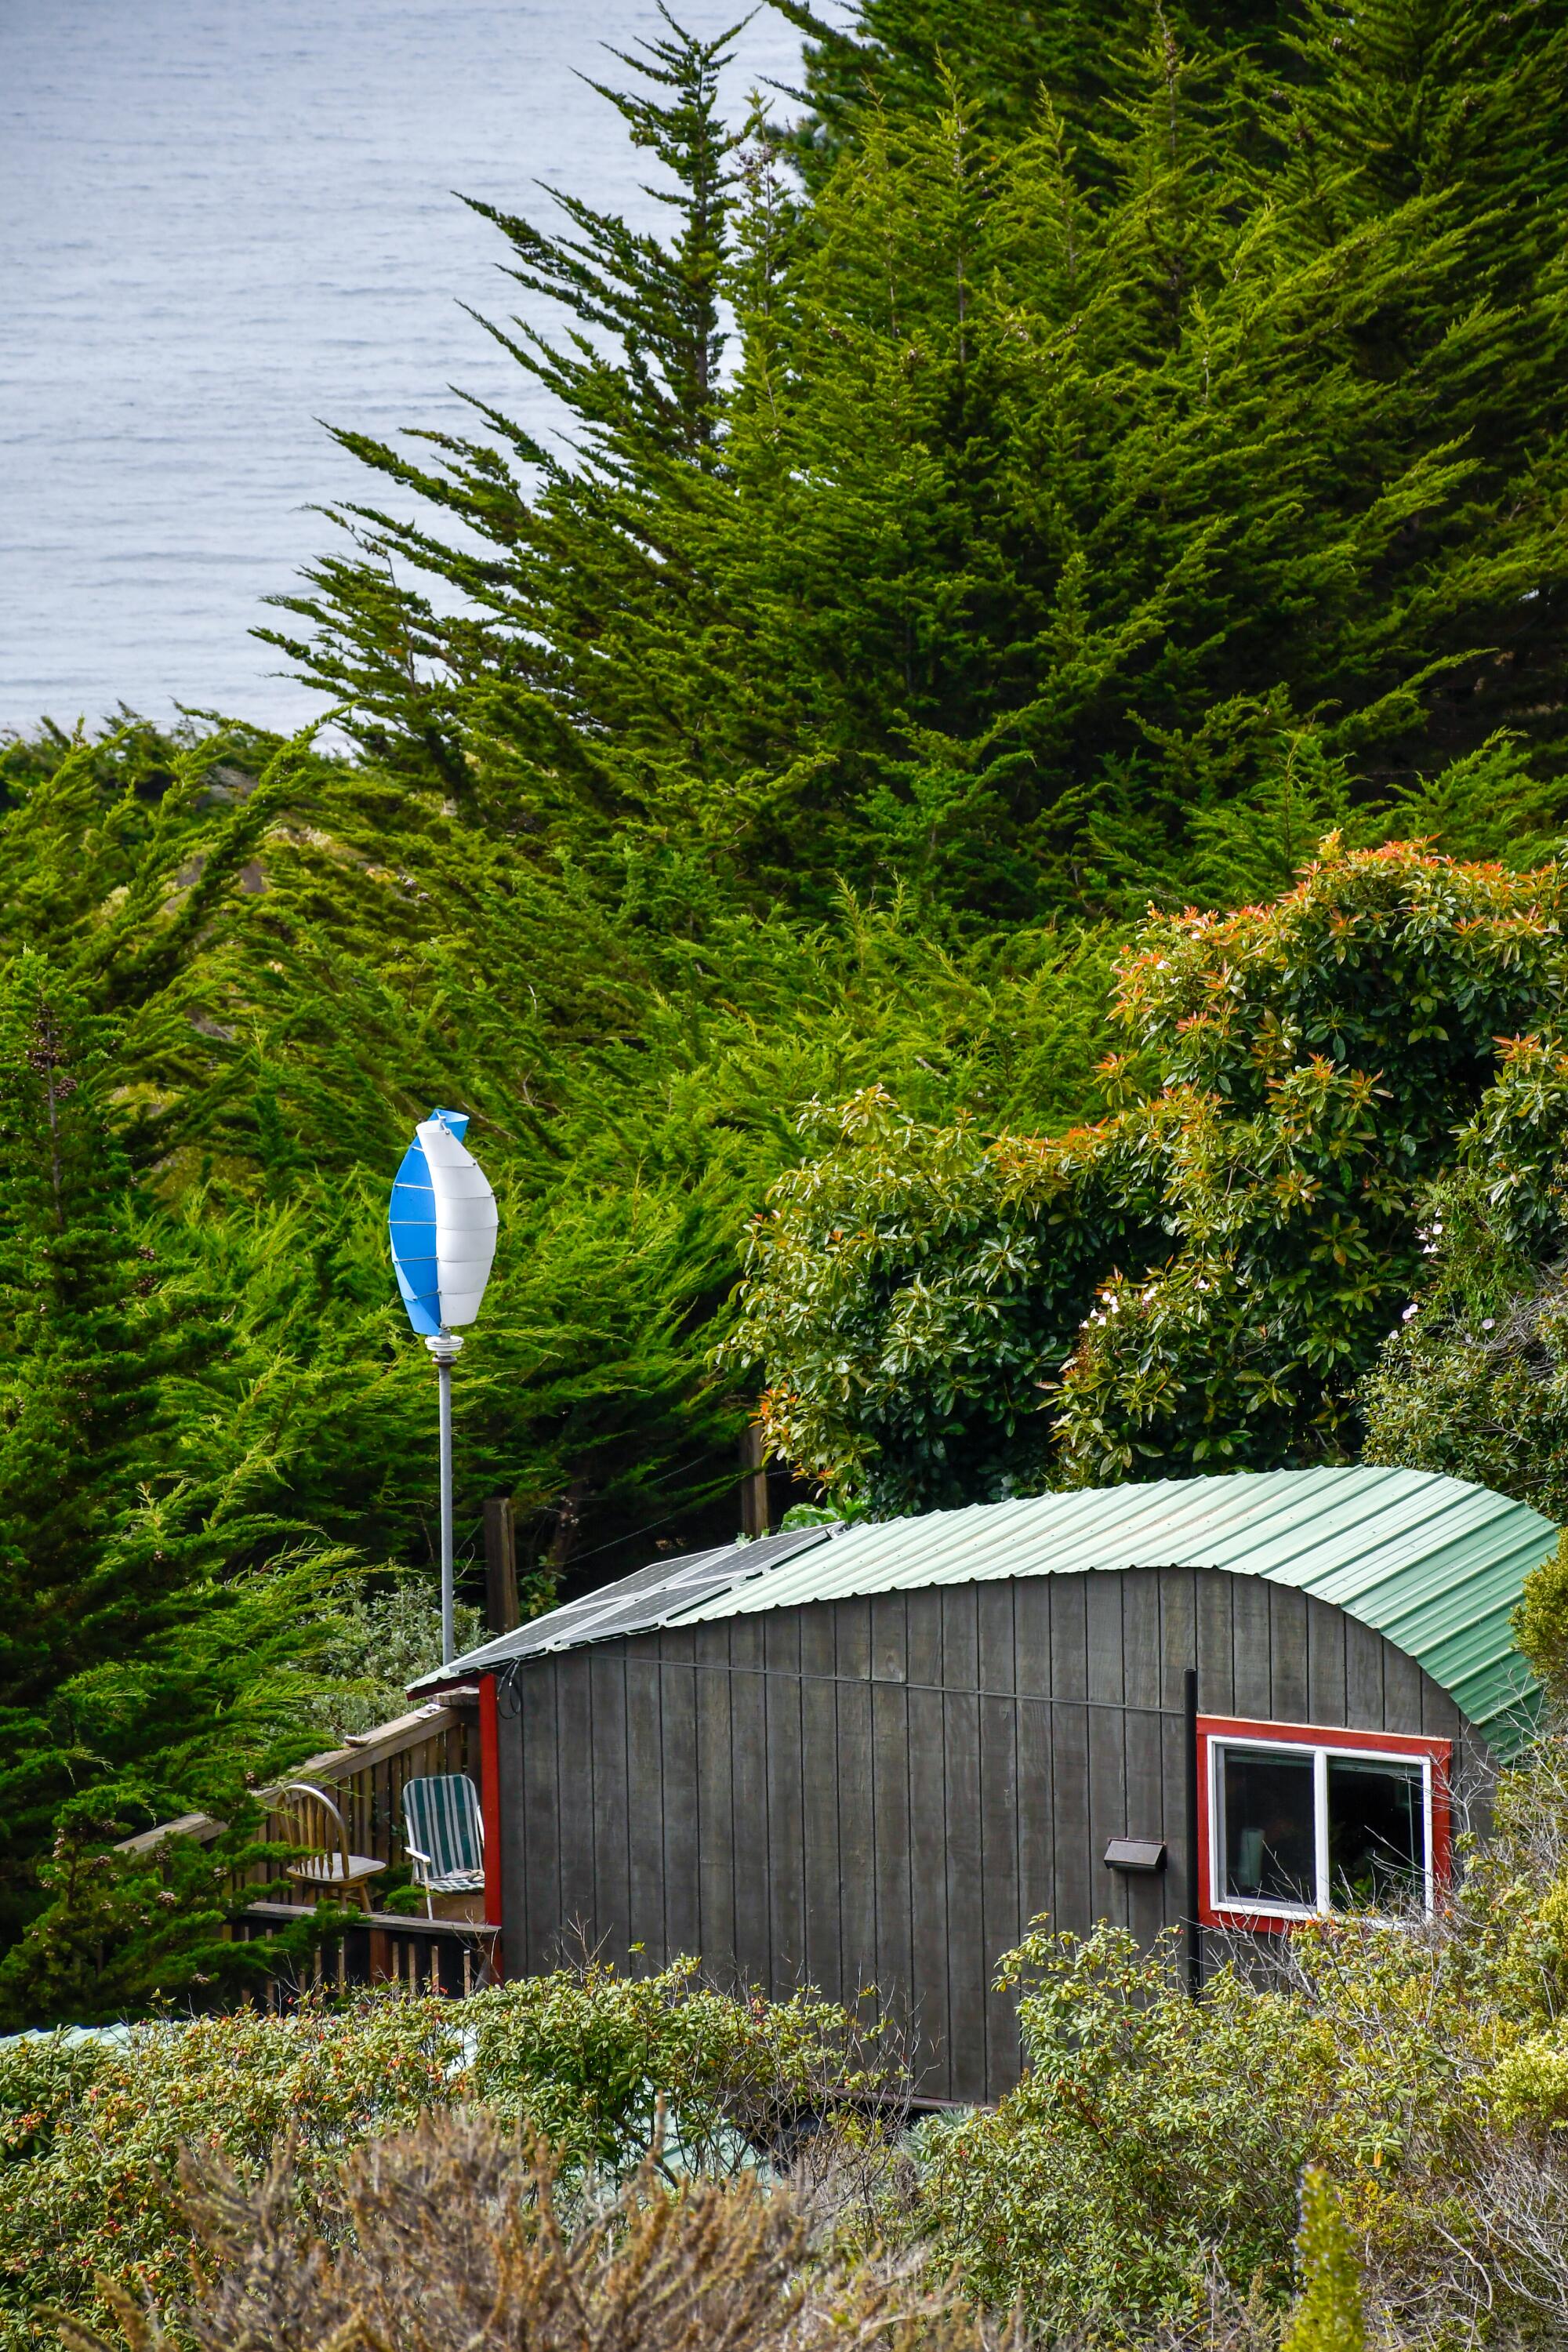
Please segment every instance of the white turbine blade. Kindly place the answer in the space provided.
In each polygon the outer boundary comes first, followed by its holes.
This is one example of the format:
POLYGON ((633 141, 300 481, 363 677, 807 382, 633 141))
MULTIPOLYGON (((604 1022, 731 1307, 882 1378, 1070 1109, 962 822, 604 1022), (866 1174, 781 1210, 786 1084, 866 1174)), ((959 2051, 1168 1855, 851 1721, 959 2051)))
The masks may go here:
POLYGON ((439 1292, 443 1324, 451 1328, 472 1321, 479 1310, 494 1256, 499 1219, 492 1190, 474 1158, 440 1118, 433 1118, 420 1124, 416 1131, 425 1150, 435 1197, 439 1292))

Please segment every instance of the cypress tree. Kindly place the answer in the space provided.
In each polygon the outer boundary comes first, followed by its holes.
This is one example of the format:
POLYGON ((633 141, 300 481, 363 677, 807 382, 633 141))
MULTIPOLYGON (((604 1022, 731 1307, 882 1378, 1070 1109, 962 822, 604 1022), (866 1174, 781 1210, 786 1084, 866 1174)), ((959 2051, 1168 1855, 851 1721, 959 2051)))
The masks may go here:
POLYGON ((739 148, 747 133, 721 121, 717 88, 733 31, 704 42, 684 34, 661 8, 668 31, 624 58, 642 86, 626 92, 596 85, 664 174, 650 192, 670 208, 671 234, 657 238, 563 191, 547 190, 565 216, 568 233, 548 233, 522 217, 475 201, 471 208, 500 228, 514 256, 508 273, 524 290, 561 303, 572 322, 567 337, 552 341, 523 321, 488 328, 521 369, 564 405, 579 437, 564 459, 492 409, 477 410, 497 443, 426 434, 440 469, 434 473, 351 428, 334 436, 357 459, 490 543, 486 552, 461 555, 422 525, 406 532, 378 509, 354 504, 345 513, 370 556, 329 557, 309 573, 314 593, 277 600, 313 627, 309 639, 261 633, 351 705, 344 724, 378 758, 427 763, 460 801, 473 796, 469 729, 481 746, 497 740, 509 782, 505 822, 592 842, 621 806, 623 758, 634 774, 664 747, 635 724, 607 740, 595 723, 590 673, 619 674, 618 617, 633 609, 658 633, 671 608, 679 626, 686 583, 671 529, 714 466, 724 341, 721 314, 739 148), (466 615, 448 622, 418 590, 394 587, 385 558, 395 547, 401 570, 444 578, 463 594, 466 615))
MULTIPOLYGON (((1275 806, 1286 762, 1313 757, 1354 814, 1421 791, 1450 761, 1517 731, 1551 782, 1563 770, 1552 670, 1561 646, 1563 306, 1551 227, 1563 207, 1562 27, 1532 11, 1489 22, 1458 0, 1384 0, 1349 30, 1321 6, 1254 55, 1205 25, 1139 10, 1095 37, 1090 79, 1016 105, 933 16, 890 5, 855 37, 879 62, 799 198, 762 132, 742 148, 713 110, 719 48, 671 31, 636 64, 647 87, 616 101, 669 174, 675 235, 662 245, 570 204, 565 237, 499 215, 527 289, 564 305, 565 337, 503 331, 502 341, 576 418, 580 447, 569 467, 492 414, 489 440, 437 439, 437 470, 347 434, 345 444, 426 507, 416 526, 356 508, 372 557, 330 559, 292 608, 311 630, 287 642, 306 675, 351 699, 363 741, 416 773, 437 736, 440 786, 542 857, 570 856, 607 882, 633 857, 682 863, 683 886, 823 911, 838 886, 913 888, 934 922, 1134 909, 1155 877, 1176 894, 1217 809, 1275 806), (386 559, 459 593, 458 618, 387 585, 386 559), (714 303, 727 292, 737 312, 733 362, 721 366, 714 303), (488 543, 469 555, 442 535, 451 520, 488 543)), ((1070 26, 1039 18, 1040 69, 1070 26)))

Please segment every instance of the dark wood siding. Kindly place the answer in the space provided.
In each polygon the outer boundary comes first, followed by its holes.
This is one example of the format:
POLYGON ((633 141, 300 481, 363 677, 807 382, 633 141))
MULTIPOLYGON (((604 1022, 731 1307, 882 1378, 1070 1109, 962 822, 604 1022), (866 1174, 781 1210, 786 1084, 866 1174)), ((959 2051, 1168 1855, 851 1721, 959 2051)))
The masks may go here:
POLYGON ((1454 1737, 1466 1769, 1486 1760, 1452 1702, 1406 1655, 1339 1611, 1295 1591, 1219 1571, 1143 1570, 896 1592, 636 1635, 522 1665, 501 1709, 503 1885, 508 1967, 538 1972, 587 1948, 640 1971, 699 1952, 714 1978, 784 1995, 805 1982, 853 2003, 867 1987, 914 2032, 928 2096, 994 2099, 1016 2081, 1020 2054, 1013 2000, 991 1990, 996 1963, 1042 1912, 1068 1931, 1110 1917, 1146 1941, 1185 1913, 1184 1672, 1195 1662, 1205 1711, 1454 1737), (1125 1876, 1104 1867, 1106 1841, 1118 1834, 1165 1839, 1170 1866, 1159 1876, 1125 1876))

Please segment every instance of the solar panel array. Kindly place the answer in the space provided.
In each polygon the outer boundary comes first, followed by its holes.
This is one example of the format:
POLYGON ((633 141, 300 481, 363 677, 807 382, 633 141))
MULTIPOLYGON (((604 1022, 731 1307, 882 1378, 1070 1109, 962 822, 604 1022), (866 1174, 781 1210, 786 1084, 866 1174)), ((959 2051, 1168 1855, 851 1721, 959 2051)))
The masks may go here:
POLYGON ((656 1627, 773 1570, 838 1532, 835 1525, 819 1525, 655 1562, 610 1585, 565 1604, 470 1652, 410 1686, 412 1696, 540 1654, 656 1627))

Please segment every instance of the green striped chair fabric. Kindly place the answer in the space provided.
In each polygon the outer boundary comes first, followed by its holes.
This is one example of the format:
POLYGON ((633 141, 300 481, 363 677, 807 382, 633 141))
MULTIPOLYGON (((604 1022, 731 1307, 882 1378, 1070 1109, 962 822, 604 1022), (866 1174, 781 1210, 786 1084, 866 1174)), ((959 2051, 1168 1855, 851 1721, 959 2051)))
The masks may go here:
POLYGON ((476 1786, 468 1775, 457 1774, 416 1779, 406 1783, 404 1791, 405 1843, 413 1868, 414 1883, 426 1894, 427 1911, 432 1895, 477 1891, 484 1886, 482 1817, 476 1786))

